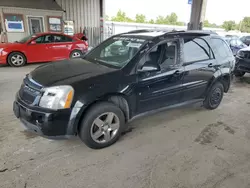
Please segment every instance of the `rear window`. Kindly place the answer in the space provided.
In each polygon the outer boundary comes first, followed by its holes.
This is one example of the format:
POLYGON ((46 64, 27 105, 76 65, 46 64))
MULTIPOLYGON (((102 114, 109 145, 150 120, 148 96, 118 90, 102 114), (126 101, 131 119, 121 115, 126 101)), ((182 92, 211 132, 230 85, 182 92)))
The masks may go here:
POLYGON ((184 59, 185 63, 187 63, 201 61, 210 59, 210 48, 207 44, 205 40, 201 38, 187 38, 185 39, 184 40, 184 59))
POLYGON ((226 42, 218 38, 212 38, 212 41, 215 46, 218 53, 221 57, 227 57, 232 55, 232 51, 231 50, 226 42))

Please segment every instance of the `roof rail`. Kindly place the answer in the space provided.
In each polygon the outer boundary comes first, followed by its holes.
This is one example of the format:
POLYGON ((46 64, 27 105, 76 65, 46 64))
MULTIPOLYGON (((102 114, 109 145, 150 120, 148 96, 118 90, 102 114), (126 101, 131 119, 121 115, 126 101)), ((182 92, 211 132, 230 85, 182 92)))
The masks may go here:
POLYGON ((137 29, 139 30, 134 30, 123 33, 124 34, 138 33, 151 32, 164 32, 168 33, 177 32, 185 32, 185 30, 178 30, 172 29, 174 30, 168 29, 137 29))
POLYGON ((139 33, 150 32, 153 30, 149 29, 137 29, 139 30, 134 30, 126 32, 124 32, 128 34, 131 33, 139 33))

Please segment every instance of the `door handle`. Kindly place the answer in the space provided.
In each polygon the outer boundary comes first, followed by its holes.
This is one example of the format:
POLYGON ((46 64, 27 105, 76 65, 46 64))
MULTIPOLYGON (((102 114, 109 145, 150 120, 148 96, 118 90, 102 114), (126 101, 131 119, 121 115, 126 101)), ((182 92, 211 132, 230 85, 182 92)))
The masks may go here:
POLYGON ((183 71, 177 70, 174 72, 174 75, 180 75, 182 72, 183 71))
POLYGON ((213 66, 213 64, 211 63, 207 65, 209 66, 207 67, 212 68, 213 66))

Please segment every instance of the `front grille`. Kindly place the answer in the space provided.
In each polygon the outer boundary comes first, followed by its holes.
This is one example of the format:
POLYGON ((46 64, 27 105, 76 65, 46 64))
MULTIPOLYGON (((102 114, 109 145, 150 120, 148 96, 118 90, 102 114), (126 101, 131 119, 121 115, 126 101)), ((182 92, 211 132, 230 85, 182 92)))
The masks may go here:
POLYGON ((41 94, 41 87, 37 85, 32 82, 26 77, 24 80, 24 81, 19 91, 19 94, 20 98, 28 104, 33 104, 36 98, 40 96, 41 94))

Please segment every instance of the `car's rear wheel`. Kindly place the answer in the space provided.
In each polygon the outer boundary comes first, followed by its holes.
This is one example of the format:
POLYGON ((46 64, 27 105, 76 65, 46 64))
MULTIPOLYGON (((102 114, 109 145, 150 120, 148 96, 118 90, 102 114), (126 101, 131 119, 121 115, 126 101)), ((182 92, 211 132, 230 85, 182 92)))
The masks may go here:
POLYGON ((82 52, 79 50, 73 50, 70 55, 70 57, 71 59, 76 58, 78 58, 82 56, 82 52))
POLYGON ((8 56, 7 61, 10 66, 16 67, 20 67, 25 65, 27 60, 26 61, 26 57, 21 53, 19 52, 13 52, 8 56))
POLYGON ((204 102, 204 107, 211 110, 216 109, 220 104, 223 98, 224 92, 224 87, 222 83, 220 82, 216 82, 212 87, 208 93, 204 102))
POLYGON ((89 147, 95 149, 99 149, 110 146, 111 145, 115 143, 119 138, 122 130, 125 124, 125 118, 123 113, 121 109, 112 103, 107 102, 103 102, 95 105, 90 108, 87 113, 84 117, 81 123, 79 130, 79 136, 84 143, 89 147))
POLYGON ((235 71, 234 74, 236 77, 243 77, 245 74, 245 72, 241 71, 235 71))

